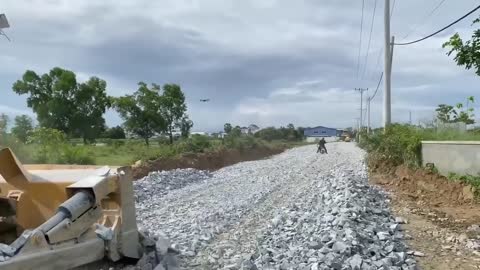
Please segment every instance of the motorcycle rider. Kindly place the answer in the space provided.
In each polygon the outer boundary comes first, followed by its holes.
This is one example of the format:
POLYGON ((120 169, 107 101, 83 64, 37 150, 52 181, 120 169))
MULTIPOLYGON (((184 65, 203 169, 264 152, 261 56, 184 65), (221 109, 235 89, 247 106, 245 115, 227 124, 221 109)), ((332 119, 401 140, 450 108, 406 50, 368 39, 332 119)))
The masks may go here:
POLYGON ((321 150, 324 150, 327 155, 328 153, 328 152, 325 146, 326 142, 324 138, 322 136, 321 140, 319 140, 318 144, 318 148, 317 153, 321 152, 321 150))

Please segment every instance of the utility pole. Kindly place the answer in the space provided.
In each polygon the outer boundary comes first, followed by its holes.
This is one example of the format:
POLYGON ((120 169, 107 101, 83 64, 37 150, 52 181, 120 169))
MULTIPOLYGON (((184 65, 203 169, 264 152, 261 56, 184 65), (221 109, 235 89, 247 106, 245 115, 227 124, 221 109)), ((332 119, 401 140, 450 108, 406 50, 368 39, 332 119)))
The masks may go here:
POLYGON ((384 36, 384 51, 385 55, 384 60, 384 77, 385 75, 384 84, 384 90, 385 88, 384 97, 383 123, 383 127, 386 128, 391 122, 391 60, 391 56, 390 33, 390 0, 385 0, 384 19, 384 29, 385 27, 384 36))
POLYGON ((368 91, 368 88, 355 88, 355 90, 360 92, 360 97, 361 95, 360 102, 360 113, 359 128, 361 131, 361 129, 363 125, 363 92, 368 91))
POLYGON ((412 113, 413 112, 409 111, 409 124, 412 125, 412 113))

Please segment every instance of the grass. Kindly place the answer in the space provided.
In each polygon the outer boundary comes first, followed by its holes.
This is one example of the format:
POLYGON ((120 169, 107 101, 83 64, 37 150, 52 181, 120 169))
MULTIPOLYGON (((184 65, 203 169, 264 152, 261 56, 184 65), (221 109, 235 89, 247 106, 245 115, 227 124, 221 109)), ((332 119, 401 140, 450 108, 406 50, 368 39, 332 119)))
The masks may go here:
POLYGON ((25 164, 40 163, 75 164, 121 166, 130 165, 134 163, 138 160, 154 160, 160 158, 166 158, 179 156, 186 153, 198 153, 222 150, 223 149, 237 149, 241 151, 247 151, 256 147, 266 147, 273 148, 278 147, 285 148, 303 145, 306 143, 296 141, 292 142, 288 141, 277 141, 267 142, 251 136, 245 136, 221 139, 215 139, 204 136, 195 135, 190 138, 185 140, 180 140, 171 145, 164 142, 152 140, 150 146, 146 146, 141 140, 100 140, 98 145, 84 145, 82 141, 77 139, 70 140, 61 145, 48 145, 22 144, 15 140, 10 140, 0 143, 0 148, 4 146, 12 148, 17 157, 25 164))
POLYGON ((448 177, 447 178, 452 181, 455 181, 470 185, 473 187, 474 187, 476 197, 480 197, 480 176, 468 175, 462 175, 454 173, 449 173, 448 177))

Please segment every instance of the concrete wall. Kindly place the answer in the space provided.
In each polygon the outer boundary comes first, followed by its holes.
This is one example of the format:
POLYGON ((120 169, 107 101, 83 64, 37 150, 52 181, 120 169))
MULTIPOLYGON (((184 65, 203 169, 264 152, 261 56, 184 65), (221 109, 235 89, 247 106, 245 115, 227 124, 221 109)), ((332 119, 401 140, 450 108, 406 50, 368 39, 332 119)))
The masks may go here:
POLYGON ((476 175, 480 174, 480 141, 422 141, 422 157, 424 166, 428 163, 433 163, 442 175, 447 175, 451 172, 464 175, 468 174, 472 175, 476 175))

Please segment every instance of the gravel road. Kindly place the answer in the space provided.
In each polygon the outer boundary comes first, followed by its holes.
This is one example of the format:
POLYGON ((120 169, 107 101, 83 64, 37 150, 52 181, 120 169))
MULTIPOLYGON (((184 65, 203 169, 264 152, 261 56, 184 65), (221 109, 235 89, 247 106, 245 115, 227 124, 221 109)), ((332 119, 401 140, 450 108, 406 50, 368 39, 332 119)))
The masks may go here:
POLYGON ((316 154, 315 146, 308 146, 292 149, 268 159, 241 163, 210 173, 191 169, 154 173, 135 183, 138 221, 142 229, 169 238, 173 247, 182 253, 178 257, 179 269, 403 269, 416 269, 414 254, 403 243, 404 235, 400 225, 404 220, 392 216, 388 207, 388 199, 381 191, 369 186, 364 161, 364 152, 351 143, 329 143, 329 155, 316 154))

